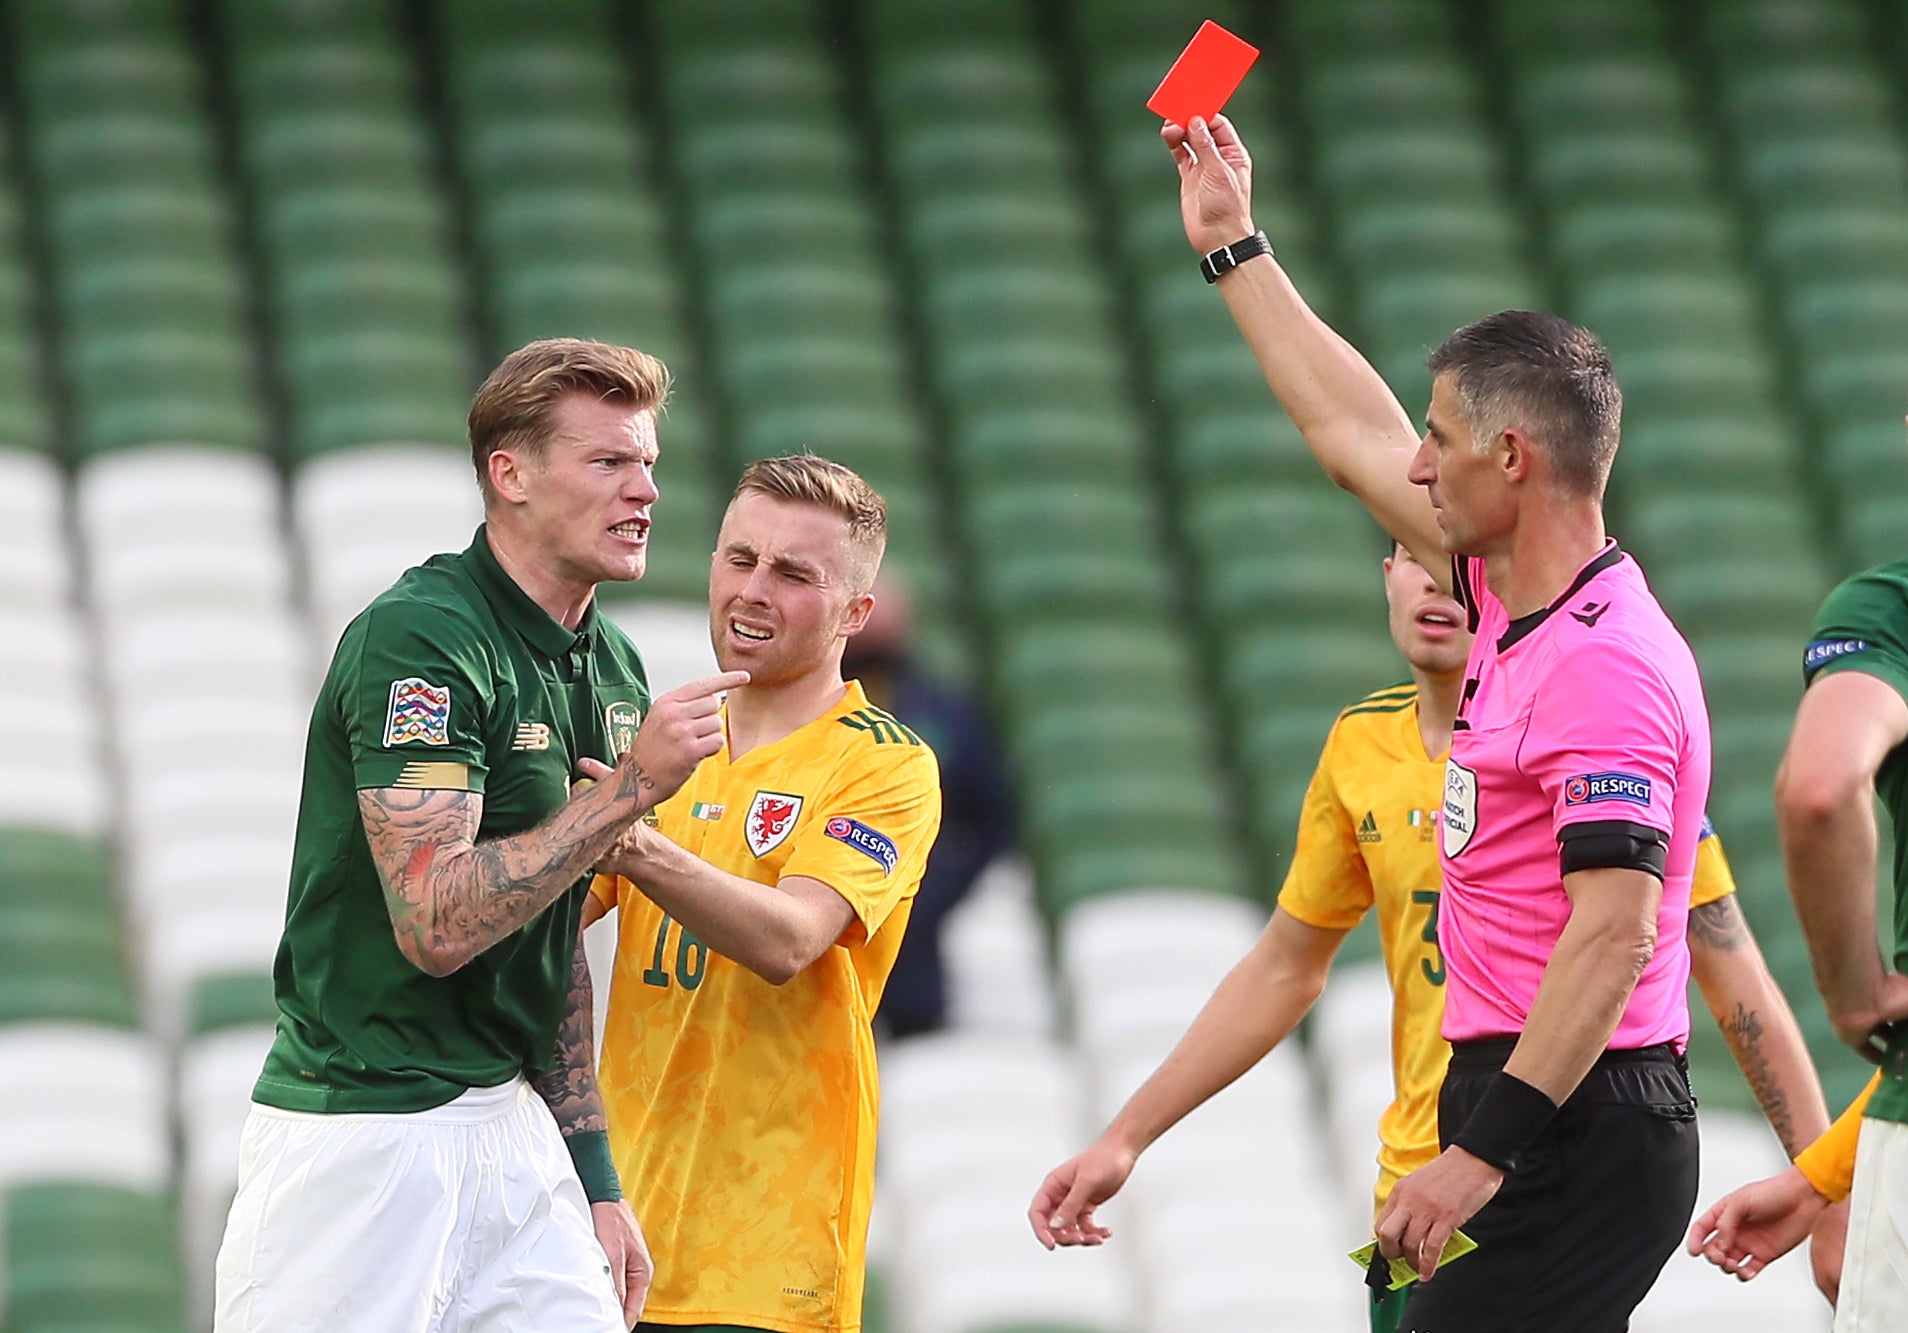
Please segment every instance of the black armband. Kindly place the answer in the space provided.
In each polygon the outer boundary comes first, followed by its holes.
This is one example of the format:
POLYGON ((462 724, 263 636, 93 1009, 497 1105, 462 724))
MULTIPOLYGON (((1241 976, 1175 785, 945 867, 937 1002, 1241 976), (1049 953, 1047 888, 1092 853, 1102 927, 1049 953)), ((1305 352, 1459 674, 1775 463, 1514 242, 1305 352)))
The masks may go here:
POLYGON ((592 1203, 619 1201, 624 1197, 605 1131, 581 1131, 564 1137, 564 1143, 569 1152, 588 1201, 592 1203))
POLYGON ((1661 880, 1665 879, 1667 859, 1667 835, 1651 826, 1629 821, 1613 820, 1586 822, 1567 826, 1559 832, 1561 874, 1566 875, 1580 871, 1598 869, 1630 869, 1646 872, 1661 880))
POLYGON ((1559 1108, 1544 1093, 1507 1072, 1498 1071, 1459 1132, 1452 1138, 1452 1143, 1509 1175, 1514 1170, 1520 1156, 1547 1126, 1559 1108))

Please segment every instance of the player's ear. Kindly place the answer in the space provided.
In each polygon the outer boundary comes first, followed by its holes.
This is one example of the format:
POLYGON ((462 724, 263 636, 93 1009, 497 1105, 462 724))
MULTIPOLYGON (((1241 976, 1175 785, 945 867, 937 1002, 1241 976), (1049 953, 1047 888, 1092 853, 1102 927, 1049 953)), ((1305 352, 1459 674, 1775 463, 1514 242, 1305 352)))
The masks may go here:
POLYGON ((851 598, 844 612, 841 629, 842 638, 853 637, 865 628, 876 600, 872 592, 865 592, 851 598))
POLYGON ((1530 438, 1520 431, 1513 428, 1504 430, 1498 437, 1495 448, 1498 458, 1498 464, 1505 480, 1514 483, 1520 483, 1529 479, 1534 461, 1534 447, 1530 438))
POLYGON ((486 461, 487 473, 493 493, 508 503, 522 504, 527 496, 525 484, 523 461, 514 450, 498 449, 490 453, 486 461))

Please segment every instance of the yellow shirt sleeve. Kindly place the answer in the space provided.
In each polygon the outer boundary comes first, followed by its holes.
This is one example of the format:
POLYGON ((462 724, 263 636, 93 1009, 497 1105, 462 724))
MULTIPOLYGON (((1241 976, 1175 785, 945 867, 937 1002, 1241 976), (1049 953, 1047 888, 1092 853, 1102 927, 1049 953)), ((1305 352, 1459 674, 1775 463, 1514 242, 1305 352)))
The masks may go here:
POLYGON ((1278 897, 1278 905, 1302 923, 1323 929, 1352 929, 1375 902, 1368 867, 1359 852, 1353 818, 1338 798, 1330 770, 1339 728, 1335 725, 1325 744, 1302 805, 1292 865, 1278 897))
POLYGON ((1719 838, 1710 828, 1705 816, 1704 833, 1698 844, 1692 881, 1690 904, 1692 909, 1704 906, 1736 892, 1737 886, 1719 838))
POLYGON ((589 891, 598 901, 606 911, 615 909, 620 905, 622 891, 629 883, 624 877, 599 874, 594 874, 592 879, 589 891))
POLYGON ((925 746, 910 751, 905 763, 873 765, 827 795, 826 804, 798 827, 780 877, 803 876, 826 884, 849 903, 856 917, 839 942, 851 948, 874 936, 895 906, 915 891, 940 827, 941 799, 937 763, 925 746))
POLYGON ((1881 1075, 1878 1071, 1848 1109, 1820 1136, 1795 1158, 1794 1163, 1815 1190, 1833 1202, 1845 1199, 1851 1191, 1861 1121, 1869 1101, 1879 1085, 1881 1075))

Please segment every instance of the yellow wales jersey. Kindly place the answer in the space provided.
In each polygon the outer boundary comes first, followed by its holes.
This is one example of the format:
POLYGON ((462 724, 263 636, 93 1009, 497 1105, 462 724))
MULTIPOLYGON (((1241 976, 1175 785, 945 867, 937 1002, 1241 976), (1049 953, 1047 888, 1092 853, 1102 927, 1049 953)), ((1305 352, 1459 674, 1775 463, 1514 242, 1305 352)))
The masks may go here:
MULTIPOLYGON (((1419 730, 1416 685, 1404 684, 1375 692, 1341 714, 1329 734, 1304 800, 1292 866, 1278 900, 1289 915, 1313 927, 1349 931, 1375 905, 1383 955, 1393 995, 1392 1050, 1394 1098, 1380 1119, 1376 1202, 1380 1208, 1398 1179, 1438 1156, 1437 1099, 1450 1054, 1442 1035, 1444 964, 1436 939, 1441 877, 1435 821, 1443 793, 1445 755, 1428 756, 1419 730)), ((1719 844, 1705 824, 1692 883, 1692 906, 1701 906, 1736 889, 1719 844)))
POLYGON ((739 1325, 788 1333, 859 1328, 876 1137, 877 1076, 871 1024, 941 820, 938 766, 929 747, 850 683, 842 703, 790 735, 732 759, 726 749, 702 763, 681 790, 657 810, 660 831, 719 869, 769 886, 796 875, 827 883, 853 907, 854 921, 837 943, 780 988, 702 945, 624 878, 598 877, 591 891, 621 912, 600 1072, 614 1159, 656 1263, 644 1319, 663 1323, 739 1325))

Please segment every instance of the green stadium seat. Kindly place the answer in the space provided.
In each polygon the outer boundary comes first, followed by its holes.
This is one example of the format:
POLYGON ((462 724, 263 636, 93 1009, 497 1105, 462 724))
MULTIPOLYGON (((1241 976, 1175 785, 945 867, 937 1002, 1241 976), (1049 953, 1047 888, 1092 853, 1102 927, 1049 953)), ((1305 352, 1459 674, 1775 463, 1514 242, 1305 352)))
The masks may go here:
POLYGON ((665 80, 671 103, 689 117, 711 124, 770 121, 785 123, 832 124, 844 113, 834 69, 819 48, 778 48, 765 44, 691 54, 666 66, 665 80))
POLYGON ((1772 633, 1752 630, 1704 635, 1690 639, 1703 677, 1705 694, 1713 714, 1757 715, 1792 717, 1802 689, 1801 664, 1802 640, 1800 634, 1772 633))
POLYGON ((554 255, 633 267, 657 264, 666 252, 666 223, 654 198, 580 183, 545 190, 501 191, 484 198, 474 223, 483 251, 491 263, 506 268, 547 265, 554 255))
POLYGON ((1777 275, 1790 284, 1844 280, 1862 280, 1880 276, 1896 278, 1908 271, 1908 217, 1890 210, 1824 209, 1807 200, 1785 210, 1774 200, 1761 222, 1762 249, 1777 275))
POLYGON ((282 334, 294 343, 360 331, 455 339, 461 328, 460 290, 451 273, 442 267, 384 259, 302 263, 287 255, 283 258, 275 302, 282 334))
MULTIPOLYGON (((262 108, 269 106, 274 115, 322 113, 348 106, 360 112, 375 109, 398 117, 412 112, 412 73, 396 43, 386 45, 362 40, 318 40, 310 42, 291 40, 247 52, 234 77, 242 104, 262 108)), ((227 4, 227 10, 247 7, 227 4)))
POLYGON ((276 1024, 278 1016, 273 980, 269 971, 203 976, 194 983, 189 999, 185 1031, 197 1035, 230 1027, 276 1024))
POLYGON ((827 337, 883 343, 894 335, 888 287, 872 269, 792 264, 765 257, 756 262, 732 262, 711 278, 706 291, 706 309, 724 338, 760 343, 786 338, 827 337))
POLYGON ((180 0, 113 0, 109 3, 75 5, 69 0, 20 0, 10 8, 23 47, 38 54, 68 45, 103 40, 145 40, 155 42, 178 41, 182 7, 180 0))
POLYGON ((914 199, 991 196, 1003 198, 1028 197, 1047 190, 1064 197, 1069 166, 1055 137, 1049 133, 1008 125, 928 126, 897 137, 890 160, 892 178, 900 190, 914 199), (1001 163, 1014 163, 1013 188, 1002 182, 1001 163))
POLYGON ((725 384, 730 397, 746 410, 775 406, 831 404, 844 401, 882 401, 891 395, 904 370, 898 346, 847 339, 793 338, 731 349, 723 359, 725 384))
POLYGON ((945 49, 954 33, 970 45, 1023 46, 1032 38, 1032 20, 1026 6, 1014 0, 919 0, 909 5, 893 6, 870 1, 858 9, 863 37, 888 61, 910 53, 945 49))
POLYGON ((1009 615, 1038 615, 1059 621, 1142 615, 1145 608, 1165 606, 1171 586, 1165 567, 1143 550, 1136 549, 1122 553, 1016 552, 991 551, 970 576, 980 608, 994 618, 1009 615))
POLYGON ((13 1188, 5 1198, 5 1243, 8 1328, 26 1332, 122 1323, 163 1333, 184 1332, 184 1292, 172 1203, 168 1198, 108 1186, 66 1181, 13 1188))
POLYGON ((1012 482, 976 491, 968 497, 961 518, 973 548, 986 554, 981 563, 991 562, 1000 552, 1011 550, 1018 556, 1055 557, 1071 555, 1117 559, 1157 544, 1160 537, 1158 514, 1133 489, 1121 486, 1077 489, 1062 485, 1031 485, 1016 477, 1012 482))
POLYGON ((1625 420, 1636 422, 1692 418, 1724 418, 1759 412, 1776 413, 1771 384, 1764 368, 1732 353, 1685 345, 1679 348, 1659 348, 1614 358, 1619 383, 1624 395, 1625 420))
POLYGON ((74 191, 47 202, 47 225, 50 243, 67 265, 108 256, 123 259, 150 257, 177 261, 228 262, 232 249, 231 222, 227 212, 210 192, 164 185, 120 187, 112 185, 74 191))
POLYGON ((110 113, 71 117, 36 130, 30 142, 41 185, 51 197, 99 187, 108 182, 115 186, 202 187, 215 176, 215 155, 209 137, 190 121, 159 118, 135 118, 110 113))
POLYGON ((171 328, 181 334, 229 338, 236 344, 242 335, 241 314, 245 293, 239 273, 231 265, 159 259, 117 260, 107 257, 71 267, 58 296, 67 337, 84 342, 120 333, 171 328))
POLYGON ((762 235, 774 235, 776 254, 790 261, 849 266, 867 263, 876 250, 877 221, 869 206, 854 195, 803 191, 725 192, 699 202, 692 224, 696 247, 709 259, 743 253, 762 235))
POLYGON ((1011 267, 1045 270, 1070 275, 1091 272, 1076 260, 1054 254, 1053 236, 1080 224, 1080 212, 1072 199, 1064 195, 1039 193, 1020 200, 990 195, 926 200, 908 220, 907 240, 919 267, 929 276, 944 272, 1011 267))
POLYGON ((290 440, 295 455, 304 456, 352 445, 391 442, 461 444, 464 440, 464 421, 474 383, 471 366, 460 344, 390 332, 341 334, 286 347, 283 371, 294 417, 290 440))
POLYGON ((430 177, 430 150, 421 125, 413 119, 335 110, 262 116, 250 124, 244 136, 245 155, 256 187, 267 192, 381 185, 399 189, 430 177))
POLYGON ((1769 61, 1784 62, 1801 53, 1856 55, 1868 51, 1872 39, 1860 8, 1843 0, 1711 0, 1702 9, 1706 34, 1719 59, 1732 69, 1769 61))
MULTIPOLYGON (((698 49, 727 47, 735 42, 738 34, 746 34, 751 41, 773 45, 810 43, 818 39, 817 7, 812 0, 665 0, 655 7, 657 27, 672 48, 685 54, 698 49)), ((508 8, 511 0, 493 0, 508 8)))
POLYGON ((1849 139, 1837 136, 1813 137, 1797 134, 1743 145, 1740 170, 1746 183, 1758 198, 1768 200, 1811 198, 1822 207, 1861 207, 1885 210, 1908 207, 1908 156, 1898 144, 1874 139, 1849 139))
POLYGON ((1724 90, 1722 101, 1739 134, 1750 137, 1810 135, 1860 137, 1889 135, 1893 111, 1889 88, 1869 71, 1851 66, 1795 64, 1758 70, 1751 76, 1734 79, 1724 90))
POLYGON ((1787 558, 1811 551, 1815 543, 1808 511, 1795 498, 1733 493, 1708 489, 1635 495, 1626 500, 1626 523, 1638 548, 1653 554, 1661 552, 1683 559, 1700 559, 1716 563, 1759 556, 1787 558))
MULTIPOLYGON (((1772 558, 1704 561, 1673 559, 1652 570, 1651 584, 1675 622, 1688 635, 1726 633, 1746 624, 1794 632, 1799 642, 1829 586, 1821 567, 1812 557, 1798 561, 1778 556, 1772 558)), ((1813 556, 1812 542, 1804 551, 1813 556)))
MULTIPOLYGON (((517 119, 621 119, 629 116, 629 74, 612 50, 585 46, 573 39, 538 43, 539 34, 452 56, 451 73, 472 117, 501 125, 517 119)), ((452 16, 462 7, 453 2, 442 7, 452 16)))
POLYGON ((681 146, 675 156, 677 169, 694 192, 711 195, 727 187, 750 190, 846 190, 860 187, 860 166, 850 142, 841 134, 807 125, 757 124, 744 129, 723 124, 704 128, 691 124, 675 132, 681 146))
POLYGON ((1904 387, 1903 368, 1908 345, 1899 344, 1887 350, 1816 357, 1804 365, 1802 378, 1805 398, 1828 431, 1870 422, 1899 420, 1908 405, 1908 387, 1904 387))
POLYGON ((924 315, 930 335, 939 344, 951 350, 984 344, 1002 336, 1059 342, 1088 341, 1101 337, 1108 315, 1101 284, 1065 273, 1001 266, 949 276, 934 285, 924 298, 924 315))
POLYGON ((947 398, 961 410, 993 414, 1050 408, 1063 412, 1099 413, 1110 402, 1118 402, 1125 370, 1111 349, 1099 345, 1012 341, 1004 338, 987 345, 973 344, 947 351, 936 366, 947 398))
POLYGON ((911 465, 922 456, 924 447, 914 416, 905 410, 850 403, 792 407, 768 404, 751 413, 734 427, 737 456, 749 460, 808 450, 839 461, 866 476, 875 473, 891 474, 911 465))
POLYGON ((1908 273, 1871 274, 1865 279, 1811 282, 1792 289, 1784 311, 1786 323, 1799 351, 1810 359, 1887 350, 1908 353, 1908 273))
POLYGON ((1327 712, 1332 716, 1367 693, 1399 679, 1403 669, 1382 624, 1374 624, 1364 633, 1343 628, 1297 631, 1278 625, 1257 626, 1238 636, 1223 665, 1232 705, 1250 720, 1327 712))
POLYGON ((1711 203, 1657 203, 1643 198, 1609 203, 1586 202, 1564 211, 1554 222, 1546 239, 1561 269, 1577 282, 1617 273, 1733 276, 1738 264, 1736 227, 1731 215, 1711 203))
POLYGON ((1316 175, 1338 208, 1348 210, 1394 207, 1401 197, 1421 203, 1439 200, 1477 200, 1494 198, 1499 188, 1499 161, 1490 143, 1480 135, 1400 128, 1343 135, 1317 145, 1316 175))
POLYGON ((1445 6, 1410 0, 1294 0, 1285 10, 1289 37, 1300 57, 1309 60, 1367 56, 1380 53, 1417 54, 1449 52, 1454 41, 1452 12, 1445 6))
POLYGON ((560 336, 585 337, 642 348, 675 367, 685 361, 678 309, 681 291, 671 276, 653 267, 628 268, 592 259, 555 260, 499 272, 493 279, 491 317, 501 350, 511 350, 537 338, 560 336))
POLYGON ((1608 345, 1620 369, 1626 353, 1695 345, 1746 358, 1759 357, 1763 349, 1761 321, 1755 298, 1747 284, 1731 276, 1701 277, 1656 273, 1610 278, 1582 286, 1570 315, 1597 334, 1608 345))
POLYGON ((1532 144, 1527 167, 1534 182, 1553 206, 1568 209, 1586 205, 1632 202, 1705 204, 1711 198, 1709 160, 1698 141, 1686 134, 1588 128, 1547 137, 1532 144))
POLYGON ((1901 558, 1904 533, 1908 533, 1908 496, 1896 493, 1846 498, 1843 503, 1844 543, 1853 568, 1864 568, 1901 558))
POLYGON ((438 265, 450 257, 444 214, 432 198, 407 191, 343 188, 286 193, 262 202, 259 228, 268 251, 302 267, 340 261, 378 261, 438 265))
MULTIPOLYGON (((1274 403, 1266 402, 1252 410, 1210 413, 1188 411, 1171 430, 1173 468, 1190 502, 1203 494, 1228 492, 1237 487, 1268 485, 1308 485, 1327 494, 1334 494, 1293 423, 1274 403)), ((1339 495, 1339 504, 1356 506, 1356 501, 1339 495)))
MULTIPOLYGON (((397 7, 391 0, 317 0, 313 2, 285 4, 256 4, 241 0, 228 0, 221 6, 224 34, 242 61, 256 58, 260 51, 316 42, 346 40, 365 46, 391 42, 396 36, 394 24, 397 7)), ((555 0, 551 0, 540 8, 555 9, 555 0)), ((464 0, 475 7, 480 0, 464 0)))
POLYGON ((1449 126, 1461 133, 1478 115, 1479 96, 1474 80, 1460 61, 1431 59, 1419 54, 1336 61, 1311 69, 1303 85, 1302 100, 1307 117, 1321 137, 1408 126, 1418 130, 1449 126))
POLYGON ((191 115, 199 95, 198 74, 192 54, 183 45, 135 39, 76 44, 43 51, 24 63, 22 87, 37 122, 50 125, 70 117, 89 117, 106 114, 144 116, 156 114, 191 115))
POLYGON ((1560 54, 1653 56, 1661 51, 1666 41, 1665 12, 1656 0, 1602 0, 1591 6, 1576 0, 1499 0, 1493 7, 1493 17, 1512 51, 1520 55, 1554 56, 1560 54))
POLYGON ((1131 420, 1105 412, 1102 399, 1102 411, 1093 414, 1063 410, 1033 400, 1010 411, 994 405, 957 426, 949 442, 955 471, 971 486, 1009 477, 1024 485, 1044 481, 1063 484, 1090 476, 1115 485, 1138 477, 1143 444, 1131 420))
POLYGON ((1798 440, 1780 420, 1745 412, 1736 416, 1687 417, 1659 414, 1623 424, 1618 470, 1627 494, 1698 487, 1730 491, 1762 491, 1778 495, 1794 495, 1798 440))
POLYGON ((1663 59, 1640 59, 1632 56, 1596 60, 1557 58, 1530 71, 1516 85, 1513 96, 1528 133, 1540 136, 1559 130, 1569 131, 1590 124, 1673 133, 1687 128, 1689 115, 1686 85, 1674 65, 1663 59))
POLYGON ((1360 209, 1343 217, 1334 236, 1341 258, 1357 275, 1373 275, 1450 268, 1474 273, 1494 268, 1514 273, 1522 240, 1515 218, 1502 209, 1451 202, 1411 208, 1360 209))
POLYGON ((1030 714, 1076 705, 1083 696, 1082 676, 1098 677, 1093 698, 1106 700, 1121 697, 1167 709, 1180 700, 1191 700, 1198 694, 1198 674, 1185 641, 1178 635, 1160 634, 1155 627, 1108 620, 1062 625, 1027 617, 1010 617, 994 626, 999 636, 996 679, 1012 691, 1015 702, 1030 714))

